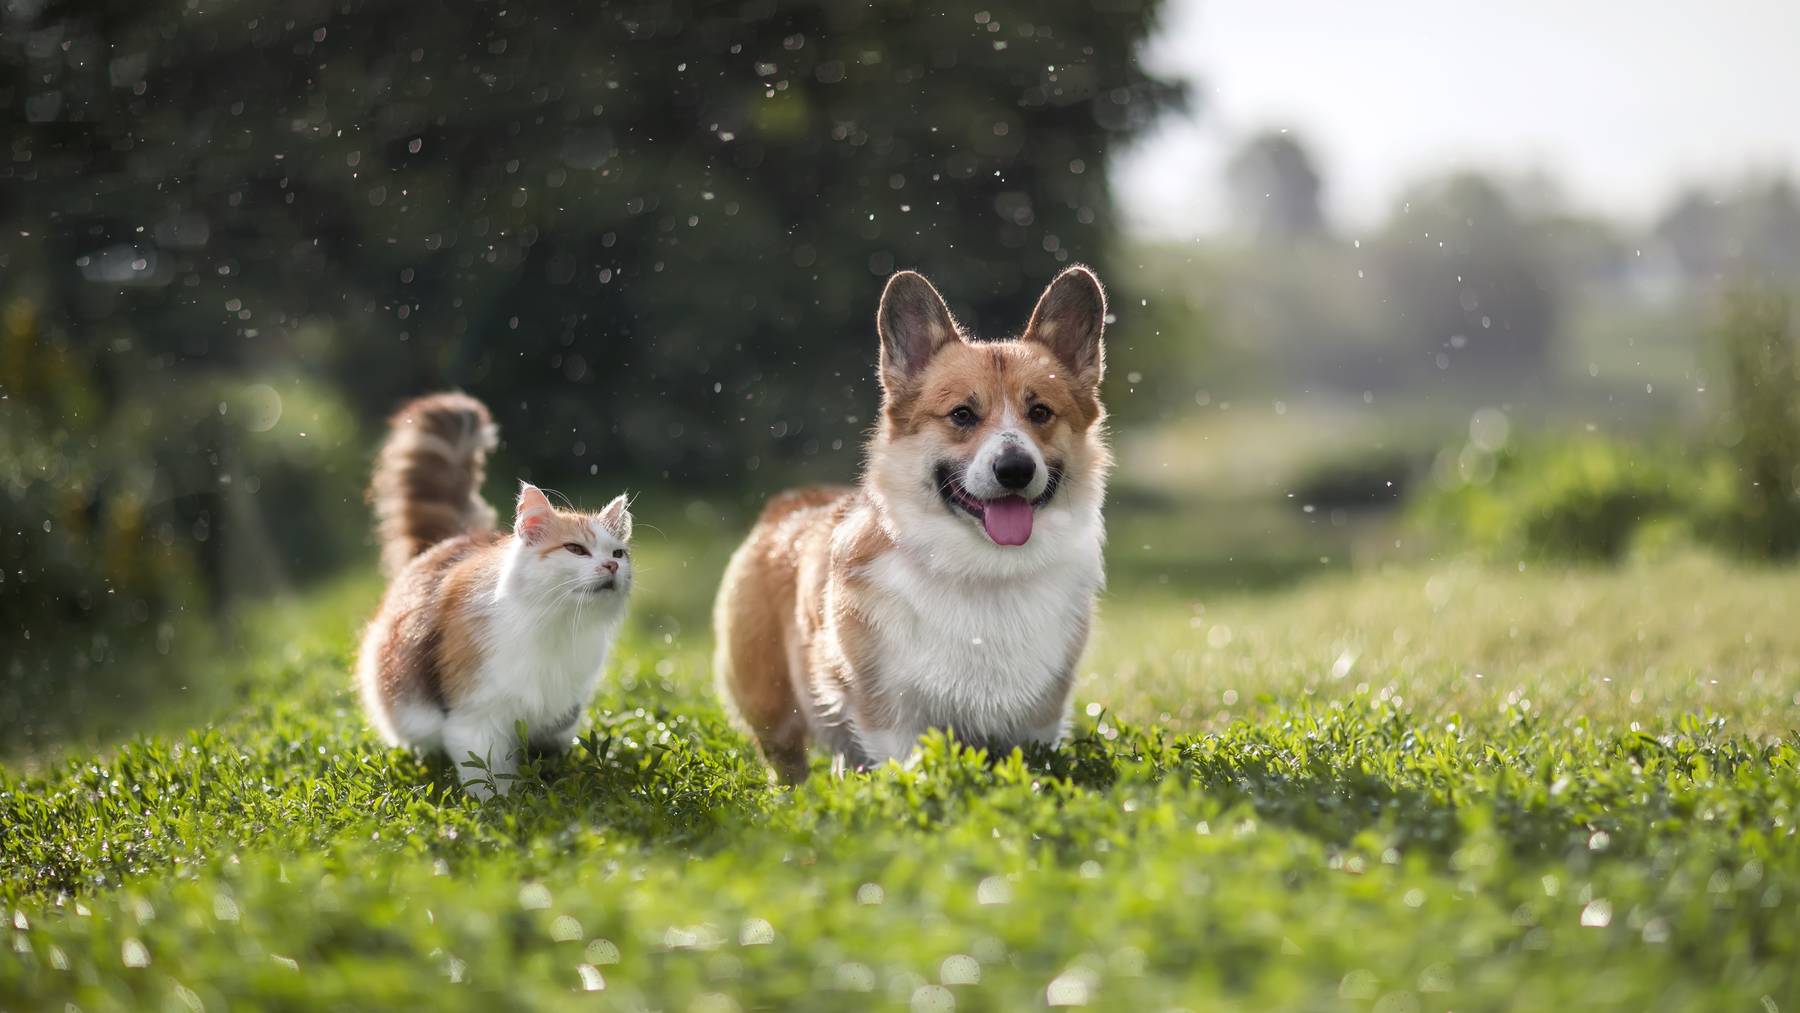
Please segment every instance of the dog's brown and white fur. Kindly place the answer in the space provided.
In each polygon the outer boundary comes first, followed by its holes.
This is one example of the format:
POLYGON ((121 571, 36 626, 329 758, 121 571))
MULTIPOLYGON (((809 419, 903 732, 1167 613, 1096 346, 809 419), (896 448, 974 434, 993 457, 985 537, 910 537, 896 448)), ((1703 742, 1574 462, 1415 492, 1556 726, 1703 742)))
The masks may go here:
POLYGON ((806 777, 808 745, 819 743, 841 763, 860 768, 911 755, 921 732, 951 728, 959 740, 1001 751, 1025 743, 1056 744, 1066 729, 1071 688, 1102 580, 1102 503, 1109 462, 1098 390, 1103 370, 1104 292, 1089 269, 1072 266, 1047 287, 1020 339, 976 342, 961 330, 936 290, 916 272, 891 277, 878 310, 882 412, 858 487, 793 490, 773 500, 729 564, 715 608, 716 674, 722 694, 784 781, 806 777))
POLYGON ((557 510, 537 487, 522 483, 512 532, 496 532, 494 511, 479 496, 485 455, 495 442, 495 426, 482 403, 461 394, 438 394, 412 401, 395 414, 369 490, 377 511, 383 566, 392 579, 380 610, 364 632, 357 675, 366 712, 388 743, 449 754, 470 791, 481 797, 506 790, 517 767, 517 725, 525 722, 533 748, 567 747, 623 621, 633 576, 628 546, 633 522, 622 495, 596 515, 557 510), (471 755, 486 762, 486 771, 467 764, 471 755))

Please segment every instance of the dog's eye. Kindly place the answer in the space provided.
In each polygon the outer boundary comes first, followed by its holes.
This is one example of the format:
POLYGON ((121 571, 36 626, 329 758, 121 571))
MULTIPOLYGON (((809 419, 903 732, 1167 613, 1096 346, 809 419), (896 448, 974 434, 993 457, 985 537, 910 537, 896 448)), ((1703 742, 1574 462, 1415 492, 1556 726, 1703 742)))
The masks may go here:
POLYGON ((948 417, 955 425, 968 427, 978 421, 978 417, 972 408, 967 405, 959 405, 949 413, 948 417))
POLYGON ((580 557, 586 557, 590 555, 589 550, 583 545, 576 543, 567 543, 562 547, 566 550, 580 557))
POLYGON ((613 559, 623 559, 627 553, 625 548, 615 548, 611 554, 613 559))
POLYGON ((1035 424, 1041 425, 1050 421, 1054 414, 1050 408, 1043 404, 1034 404, 1028 411, 1028 419, 1035 424))

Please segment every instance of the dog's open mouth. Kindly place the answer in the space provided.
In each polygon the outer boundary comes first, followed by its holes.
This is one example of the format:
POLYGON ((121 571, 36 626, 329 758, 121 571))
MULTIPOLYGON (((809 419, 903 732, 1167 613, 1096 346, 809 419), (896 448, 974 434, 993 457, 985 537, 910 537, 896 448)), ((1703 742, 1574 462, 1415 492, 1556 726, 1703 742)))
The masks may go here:
POLYGON ((1026 544, 1031 536, 1036 512, 1050 501, 1060 484, 1061 470, 1053 467, 1048 470, 1049 478, 1043 493, 1030 502, 1020 496, 1012 495, 986 500, 975 497, 962 484, 959 472, 950 465, 938 465, 936 487, 948 507, 954 511, 960 510, 979 521, 990 540, 1001 546, 1017 546, 1026 544))

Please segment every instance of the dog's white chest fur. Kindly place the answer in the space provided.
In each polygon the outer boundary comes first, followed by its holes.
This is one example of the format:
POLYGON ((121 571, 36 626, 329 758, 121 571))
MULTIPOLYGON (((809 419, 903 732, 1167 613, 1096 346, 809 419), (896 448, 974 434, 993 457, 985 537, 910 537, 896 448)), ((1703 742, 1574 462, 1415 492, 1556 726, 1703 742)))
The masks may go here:
POLYGON ((871 761, 908 757, 921 733, 932 727, 953 727, 965 741, 1002 743, 1055 742, 1061 734, 1068 689, 1102 577, 1099 541, 1074 548, 1064 563, 1029 578, 970 580, 936 574, 899 547, 876 557, 865 573, 878 594, 864 604, 865 618, 875 636, 877 694, 897 718, 892 727, 854 729, 858 743, 871 761))

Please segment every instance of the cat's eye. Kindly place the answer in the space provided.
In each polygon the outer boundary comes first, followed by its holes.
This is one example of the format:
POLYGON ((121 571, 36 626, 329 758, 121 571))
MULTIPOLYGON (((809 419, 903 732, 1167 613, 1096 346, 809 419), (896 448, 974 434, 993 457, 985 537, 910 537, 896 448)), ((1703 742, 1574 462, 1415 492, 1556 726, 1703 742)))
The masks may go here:
POLYGON ((589 550, 584 546, 578 543, 566 543, 563 548, 580 557, 586 557, 590 555, 589 550))
POLYGON ((1041 403, 1032 405, 1028 411, 1028 418, 1032 423, 1041 425, 1050 421, 1054 415, 1053 411, 1047 406, 1041 403))
POLYGON ((947 414, 950 421, 959 426, 965 427, 973 425, 978 421, 978 417, 972 408, 967 405, 958 405, 947 414))
POLYGON ((615 548, 611 554, 613 559, 623 559, 626 555, 626 549, 622 548, 615 548))

